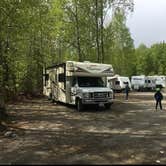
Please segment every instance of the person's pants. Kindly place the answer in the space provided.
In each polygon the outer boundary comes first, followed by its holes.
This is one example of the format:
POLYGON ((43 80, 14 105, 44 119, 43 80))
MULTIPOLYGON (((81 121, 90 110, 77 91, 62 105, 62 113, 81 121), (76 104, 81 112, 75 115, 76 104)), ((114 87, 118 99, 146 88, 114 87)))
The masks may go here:
POLYGON ((158 106, 158 104, 159 104, 161 111, 162 109, 162 107, 161 100, 157 100, 156 103, 156 110, 158 106))
POLYGON ((128 100, 128 92, 126 92, 126 100, 128 100))

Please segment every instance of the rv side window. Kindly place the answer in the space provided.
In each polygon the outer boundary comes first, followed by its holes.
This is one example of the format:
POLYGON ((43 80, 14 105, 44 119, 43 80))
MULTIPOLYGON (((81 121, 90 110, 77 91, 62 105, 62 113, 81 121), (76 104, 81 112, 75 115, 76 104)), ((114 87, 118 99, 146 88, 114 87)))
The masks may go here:
POLYGON ((120 85, 120 81, 116 81, 115 84, 116 85, 120 85))
POLYGON ((64 73, 62 73, 58 75, 58 81, 61 82, 65 82, 65 77, 64 73))
POLYGON ((149 81, 148 79, 148 83, 151 83, 150 79, 149 81))

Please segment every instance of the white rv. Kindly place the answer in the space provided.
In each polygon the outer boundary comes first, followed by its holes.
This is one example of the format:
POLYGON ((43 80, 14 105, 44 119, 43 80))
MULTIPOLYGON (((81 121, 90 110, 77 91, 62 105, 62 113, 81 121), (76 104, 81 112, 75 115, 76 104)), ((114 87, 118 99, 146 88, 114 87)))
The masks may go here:
POLYGON ((155 83, 156 87, 165 88, 166 86, 166 76, 162 75, 158 76, 153 76, 155 79, 155 83))
POLYGON ((146 86, 147 79, 145 75, 141 75, 139 76, 132 76, 131 79, 131 85, 133 90, 141 91, 145 89, 146 89, 147 84, 146 86))
POLYGON ((147 76, 145 82, 145 86, 146 90, 154 90, 156 87, 156 77, 152 76, 147 76))
POLYGON ((52 98, 50 99, 57 101, 69 104, 76 105, 78 112, 82 110, 84 105, 89 104, 103 105, 108 108, 110 107, 113 102, 113 91, 109 88, 106 85, 106 78, 113 75, 113 70, 112 65, 106 64, 100 64, 96 63, 84 62, 66 61, 68 62, 50 67, 47 68, 44 75, 44 95, 45 95, 52 98))
POLYGON ((115 91, 123 91, 125 89, 126 85, 127 84, 128 84, 130 89, 131 89, 131 83, 129 79, 129 77, 122 76, 116 75, 112 77, 107 77, 107 86, 111 88, 115 91))

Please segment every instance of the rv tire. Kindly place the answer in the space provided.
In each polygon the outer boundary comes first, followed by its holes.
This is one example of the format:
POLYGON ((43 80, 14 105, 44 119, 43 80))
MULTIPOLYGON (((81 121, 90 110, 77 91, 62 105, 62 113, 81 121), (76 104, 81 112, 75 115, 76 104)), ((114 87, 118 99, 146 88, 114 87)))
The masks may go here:
POLYGON ((77 111, 82 111, 83 109, 83 107, 82 100, 78 98, 76 100, 76 105, 77 111))
POLYGON ((111 105, 112 104, 105 104, 105 108, 108 109, 110 109, 111 105))

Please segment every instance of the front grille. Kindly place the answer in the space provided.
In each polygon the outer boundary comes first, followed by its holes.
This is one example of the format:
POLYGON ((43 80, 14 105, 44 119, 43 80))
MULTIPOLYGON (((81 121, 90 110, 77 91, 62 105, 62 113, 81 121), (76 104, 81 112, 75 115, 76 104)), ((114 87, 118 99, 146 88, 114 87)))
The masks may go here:
POLYGON ((108 94, 107 92, 95 92, 94 94, 94 98, 107 98, 108 94))

